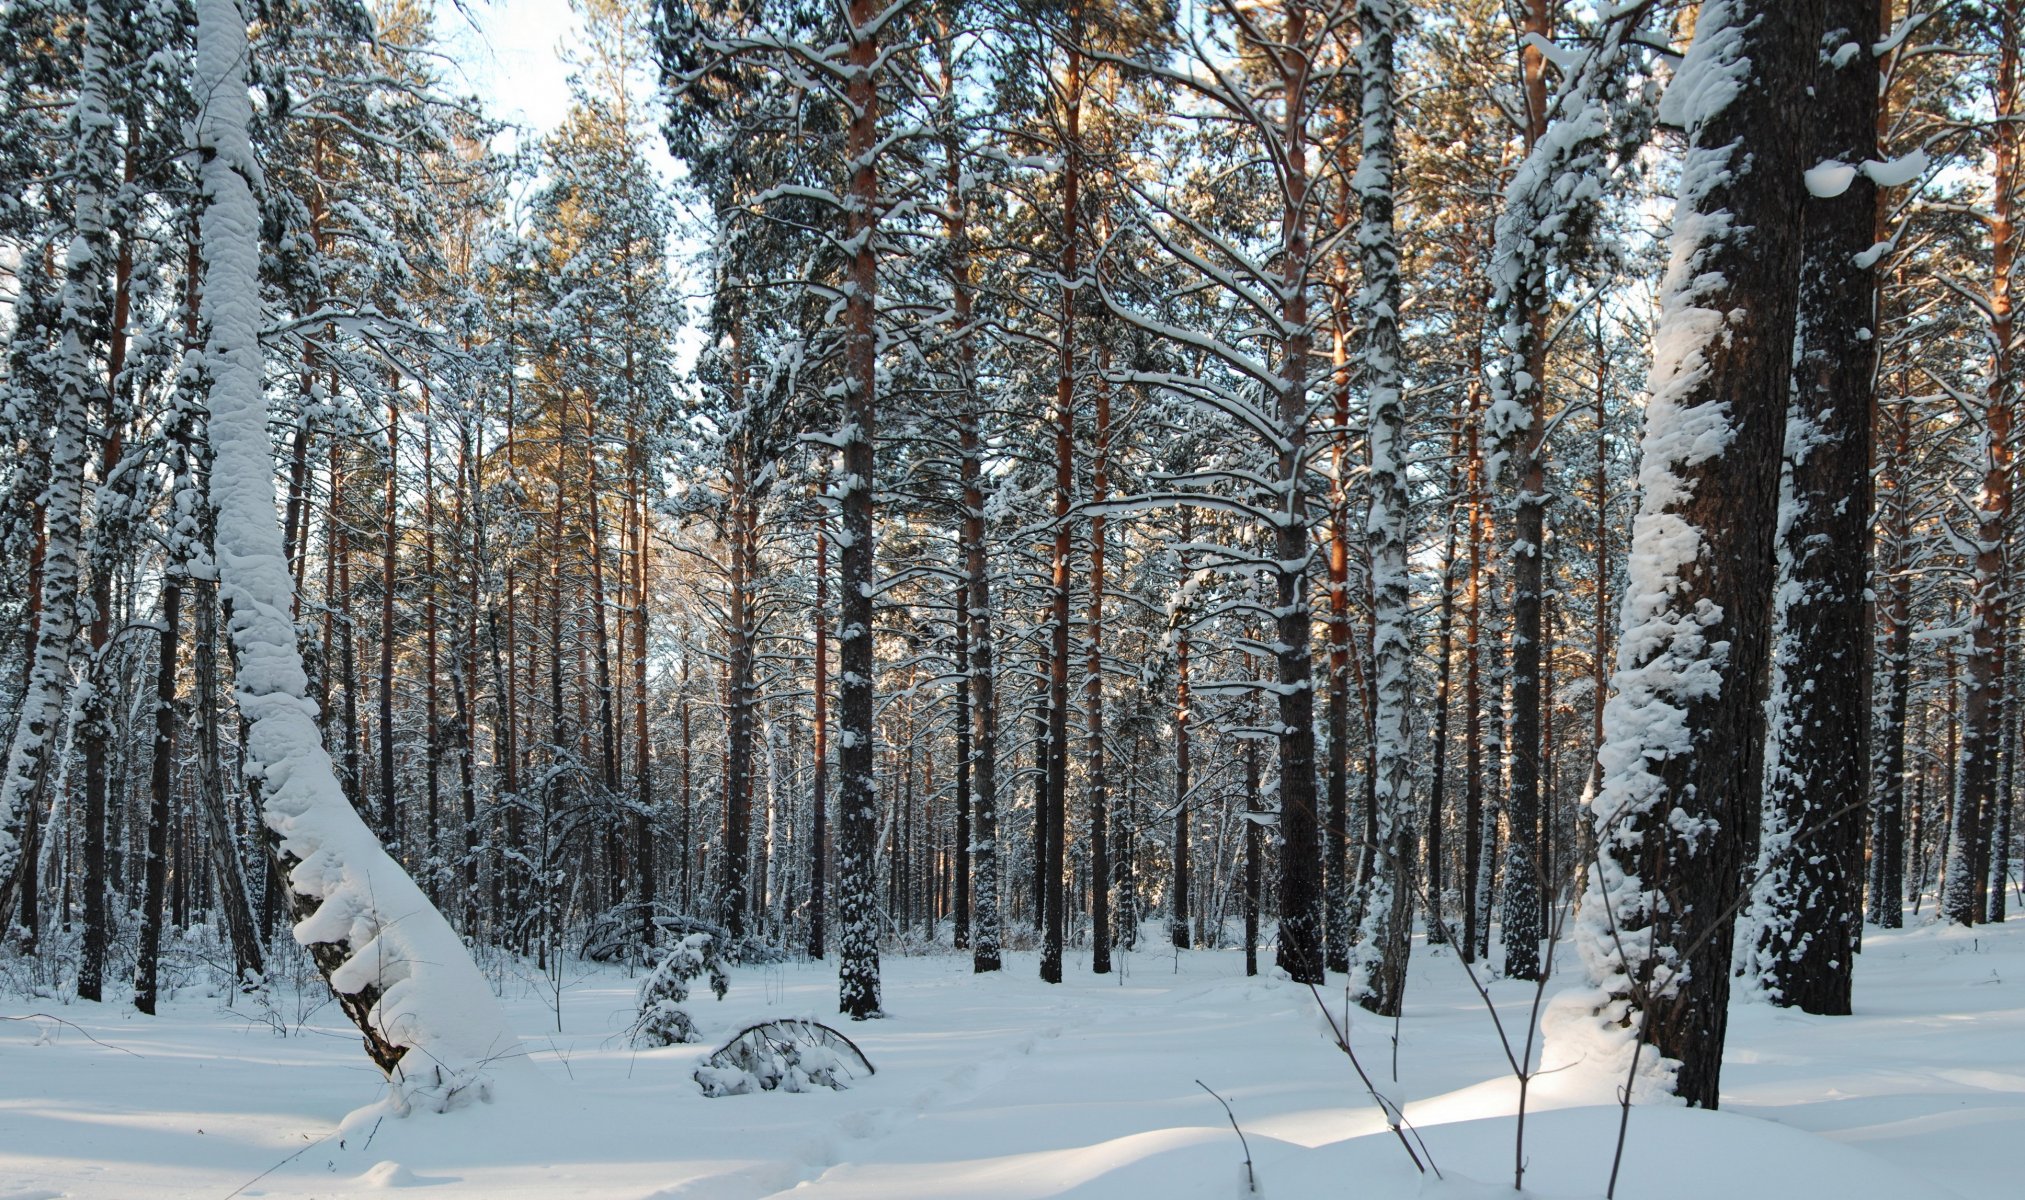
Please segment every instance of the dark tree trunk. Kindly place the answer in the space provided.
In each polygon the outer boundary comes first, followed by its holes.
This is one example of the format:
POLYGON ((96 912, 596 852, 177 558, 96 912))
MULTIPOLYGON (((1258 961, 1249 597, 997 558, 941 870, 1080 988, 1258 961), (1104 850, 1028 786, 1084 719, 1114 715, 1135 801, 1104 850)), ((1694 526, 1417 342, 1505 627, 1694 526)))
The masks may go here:
POLYGON ((144 889, 136 967, 134 1001, 137 1011, 154 1015, 159 991, 159 954, 163 924, 169 828, 174 787, 173 774, 177 725, 176 702, 180 640, 181 572, 172 565, 164 571, 160 602, 161 630, 157 656, 154 737, 152 746, 144 889))
POLYGON ((1046 747, 1046 824, 1045 887, 1040 898, 1046 908, 1039 976, 1051 984, 1061 982, 1065 921, 1064 879, 1067 800, 1067 712, 1069 700, 1071 511, 1074 469, 1074 414, 1080 163, 1079 149, 1083 59, 1078 50, 1070 49, 1067 62, 1061 151, 1063 156, 1060 321, 1055 405, 1053 412, 1055 463, 1046 747))
POLYGON ((845 441, 840 507, 844 536, 840 566, 840 656, 839 719, 844 736, 839 758, 842 787, 839 835, 840 1010, 857 1020, 881 1015, 877 933, 874 814, 877 793, 874 775, 874 534, 876 378, 876 248, 873 243, 877 215, 879 115, 877 89, 878 36, 872 20, 884 10, 877 0, 849 0, 847 19, 850 63, 848 161, 852 164, 849 189, 854 202, 848 212, 845 244, 857 247, 850 264, 851 291, 847 305, 845 420, 850 433, 845 441))
POLYGON ((1656 341, 1665 351, 1656 365, 1646 420, 1644 476, 1670 485, 1646 490, 1632 549, 1650 557, 1634 569, 1631 594, 1650 598, 1624 614, 1638 645, 1620 670, 1619 723, 1604 750, 1604 777, 1597 803, 1601 867, 1591 878, 1609 901, 1616 937, 1599 935, 1596 983, 1628 1001, 1649 1045, 1681 1063, 1675 1091, 1692 1106, 1716 1107, 1726 1029, 1734 913, 1763 787, 1764 696, 1781 448, 1790 393, 1804 171, 1815 164, 1807 155, 1805 92, 1820 53, 1821 0, 1704 6, 1691 53, 1705 70, 1742 79, 1735 92, 1702 92, 1686 116, 1688 142, 1668 286, 1656 341), (1617 944, 1652 946, 1633 963, 1615 961, 1617 944), (1721 446, 1711 451, 1693 430, 1723 429, 1721 446), (1683 527, 1699 542, 1683 552, 1683 527), (1663 961, 1676 973, 1655 976, 1663 961))
MULTIPOLYGON (((1855 937, 1860 928, 1862 848, 1870 735, 1868 606, 1871 454, 1876 292, 1873 268, 1858 265, 1874 238, 1875 184, 1860 174, 1841 195, 1807 200, 1791 402, 1785 453, 1789 509, 1783 531, 1773 670, 1781 681, 1768 716, 1777 759, 1767 772, 1764 823, 1767 850, 1784 856, 1768 863, 1762 886, 1775 909, 1764 926, 1762 981, 1772 1002, 1822 1014, 1848 1014, 1855 937)), ((1840 66, 1825 60, 1817 70, 1810 108, 1810 161, 1864 162, 1875 158, 1878 69, 1875 55, 1857 53, 1840 66)), ((1875 0, 1826 0, 1827 28, 1865 47, 1879 38, 1875 0)))
POLYGON ((812 811, 809 956, 818 961, 826 955, 828 838, 829 750, 828 577, 826 537, 819 519, 814 545, 815 571, 813 720, 812 725, 813 786, 812 811))
POLYGON ((1999 65, 1993 89, 1994 199, 1987 222, 1994 254, 1987 296, 1992 357, 1984 414, 1984 479, 1977 501, 1976 553, 1972 565, 1970 636, 1955 812, 1951 822, 1943 909, 1949 921, 1970 926, 1986 915, 1990 825, 1998 798, 2009 607, 2004 568, 2006 532, 2010 518, 2013 466, 2010 442, 2013 413, 2012 270, 2015 248, 2013 205, 2019 163, 2016 115, 2021 6, 2016 0, 1993 6, 1999 41, 1999 65))

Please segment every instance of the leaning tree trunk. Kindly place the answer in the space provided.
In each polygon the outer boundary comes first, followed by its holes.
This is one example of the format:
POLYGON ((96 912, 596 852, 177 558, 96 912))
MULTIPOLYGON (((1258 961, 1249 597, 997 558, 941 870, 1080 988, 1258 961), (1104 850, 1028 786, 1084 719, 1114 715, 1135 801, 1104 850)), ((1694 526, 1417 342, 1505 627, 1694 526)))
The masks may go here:
POLYGON ((1706 0, 1665 113, 1688 130, 1642 442, 1641 504, 1633 532, 1617 672, 1594 810, 1599 849, 1577 924, 1577 945, 1602 996, 1596 1019, 1607 1032, 1631 1024, 1672 1065, 1673 1090, 1692 1105, 1717 1105, 1739 878, 1762 793, 1763 705, 1780 455, 1790 390, 1803 190, 1805 91, 1819 53, 1821 0, 1706 0))
POLYGON ((236 663, 235 698, 244 721, 247 771, 256 778, 273 849, 289 880, 297 934, 363 1036, 369 1055, 394 1081, 399 1102, 448 1107, 489 1089, 488 1077, 521 1050, 463 944, 409 876, 389 857, 346 800, 320 737, 290 614, 294 586, 281 542, 259 337, 260 210, 253 190, 261 174, 248 133, 247 23, 236 0, 197 0, 195 84, 198 94, 211 97, 194 126, 204 200, 200 224, 203 268, 201 311, 206 338, 199 364, 207 386, 212 463, 208 500, 216 515, 215 569, 232 614, 230 633, 236 663))
MULTIPOLYGON (((1862 851, 1869 759, 1869 536, 1871 508, 1870 431, 1875 360, 1875 281, 1871 255, 1875 185, 1859 170, 1842 194, 1807 200, 1791 404, 1785 436, 1782 518, 1780 522, 1765 793, 1757 890, 1760 980, 1768 1000, 1816 1014, 1849 1013, 1852 959, 1861 921, 1862 851)), ((1812 98, 1810 161, 1862 164, 1875 157, 1878 68, 1874 54, 1825 58, 1817 69, 1812 98)), ((1826 0, 1829 28, 1862 47, 1879 38, 1875 0, 1826 0)))

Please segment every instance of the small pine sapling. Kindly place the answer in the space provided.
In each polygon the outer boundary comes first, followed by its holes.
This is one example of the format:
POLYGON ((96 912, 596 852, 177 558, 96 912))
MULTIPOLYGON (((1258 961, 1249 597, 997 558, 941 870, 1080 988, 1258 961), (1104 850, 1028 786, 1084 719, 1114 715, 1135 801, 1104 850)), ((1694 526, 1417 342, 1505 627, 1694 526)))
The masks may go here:
POLYGON ((712 992, 721 1001, 728 990, 729 980, 720 958, 715 939, 708 934, 691 934, 675 944, 642 984, 639 995, 638 1014, 630 1030, 630 1044, 639 1049, 698 1042, 701 1038, 691 1017, 682 1006, 688 1000, 690 983, 708 974, 712 992))

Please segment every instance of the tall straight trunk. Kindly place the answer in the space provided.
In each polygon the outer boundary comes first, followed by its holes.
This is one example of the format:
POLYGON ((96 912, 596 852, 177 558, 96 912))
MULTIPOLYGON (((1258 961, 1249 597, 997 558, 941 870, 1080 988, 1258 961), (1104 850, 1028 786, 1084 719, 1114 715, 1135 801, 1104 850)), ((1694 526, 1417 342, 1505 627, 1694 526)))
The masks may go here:
MULTIPOLYGON (((1193 717, 1190 694, 1190 615, 1184 610, 1177 613, 1175 635, 1176 690, 1173 717, 1175 736, 1175 794, 1172 837, 1172 876, 1170 884, 1170 922, 1172 943, 1178 950, 1189 947, 1191 865, 1190 860, 1189 817, 1193 799, 1191 773, 1191 725, 1193 717)), ((1183 510, 1181 537, 1184 548, 1192 537, 1192 523, 1187 509, 1183 510)), ((1185 582, 1190 572, 1185 549, 1181 575, 1185 582)))
POLYGON ((956 821, 953 872, 953 949, 969 949, 971 913, 970 900, 972 783, 974 769, 971 709, 968 584, 959 578, 955 587, 953 633, 955 644, 956 680, 953 690, 956 749, 956 821))
MULTIPOLYGON (((1068 52, 1060 149, 1063 159, 1061 273, 1056 391, 1053 413, 1055 463, 1046 746, 1046 826, 1045 887, 1040 898, 1046 909, 1039 976, 1049 983, 1061 982, 1065 919, 1063 885, 1067 803, 1067 723, 1070 640, 1070 563, 1073 535, 1070 517, 1074 478, 1074 419, 1076 344, 1076 310, 1080 280, 1078 263, 1080 167, 1080 128, 1084 62, 1080 51, 1072 46, 1068 52)), ((1071 8, 1075 37, 1082 30, 1071 8)))
POLYGON ((173 772, 177 725, 176 706, 182 572, 172 565, 165 569, 160 596, 160 631, 157 655, 154 738, 152 745, 143 901, 136 959, 134 1003, 138 1012, 154 1015, 159 989, 159 960, 167 870, 168 834, 174 795, 173 772))
POLYGON ((681 851, 680 891, 683 908, 686 912, 692 908, 694 899, 692 869, 696 859, 693 838, 694 797, 693 792, 693 733, 691 703, 689 695, 690 671, 689 653, 685 648, 681 671, 681 698, 679 702, 679 722, 681 730, 681 751, 679 764, 680 816, 679 842, 681 851))
POLYGON ((477 719, 476 697, 480 667, 480 565, 487 561, 477 515, 483 493, 481 470, 482 449, 469 411, 460 414, 456 463, 457 485, 452 519, 454 544, 470 557, 459 601, 461 624, 456 632, 463 644, 453 653, 452 701, 456 726, 462 834, 458 840, 464 934, 476 937, 481 910, 476 765, 477 719))
MULTIPOLYGON (((974 865, 975 924, 973 968, 978 974, 1001 969, 1002 915, 999 878, 1003 859, 997 837, 998 825, 996 775, 997 745, 995 668, 988 554, 982 485, 982 438, 979 426, 980 401, 972 396, 965 410, 961 430, 962 537, 964 545, 969 657, 967 667, 971 704, 975 838, 974 865)), ((966 289, 958 291, 959 322, 968 327, 968 294, 966 289)), ((960 351, 967 380, 970 376, 971 341, 966 338, 960 351)))
MULTIPOLYGON (((750 904, 749 864, 751 848, 753 773, 753 746, 756 722, 752 612, 757 562, 752 510, 754 505, 749 451, 742 437, 731 446, 728 533, 730 555, 726 637, 728 700, 726 807, 720 918, 735 937, 743 936, 750 904)), ((734 387, 742 393, 742 370, 734 342, 734 387)))
POLYGON ((814 627, 814 668, 812 734, 813 779, 812 788, 812 832, 810 842, 810 925, 809 956, 818 961, 826 955, 828 838, 829 750, 828 576, 826 535, 819 517, 814 542, 815 607, 812 616, 814 627))
POLYGON ((634 737, 634 808, 633 821, 635 898, 641 907, 643 944, 653 946, 655 937, 654 912, 658 890, 652 816, 655 804, 649 722, 648 658, 650 599, 651 528, 644 485, 645 465, 641 439, 636 427, 629 438, 631 462, 628 478, 633 524, 632 664, 634 737))
POLYGON ((1463 597, 1464 640, 1464 794, 1461 827, 1463 908, 1459 954, 1465 963, 1474 962, 1490 916, 1478 883, 1482 869, 1484 770, 1484 706, 1482 668, 1485 649, 1483 591, 1485 538, 1483 473, 1477 390, 1472 386, 1464 418, 1467 565, 1463 597))
MULTIPOLYGON (((1280 923, 1276 963, 1297 982, 1320 983, 1324 978, 1324 887, 1315 767, 1312 608, 1308 585, 1310 526, 1307 495, 1308 359, 1312 347, 1308 303, 1311 263, 1307 129, 1311 48, 1305 6, 1291 2, 1285 7, 1284 42, 1274 53, 1280 67, 1283 116, 1279 139, 1282 175, 1280 316, 1285 338, 1280 350, 1276 417, 1280 444, 1274 477, 1274 538, 1280 825, 1280 923)), ((1376 152, 1368 139, 1365 151, 1381 160, 1390 155, 1389 135, 1376 152)), ((1388 386, 1385 363, 1375 357, 1379 392, 1388 386)), ((1375 341, 1369 348, 1382 357, 1385 348, 1375 341)), ((1391 225, 1388 194, 1385 226, 1391 225)))
POLYGON ((395 604, 398 564, 397 493, 399 412, 396 403, 398 378, 390 385, 387 403, 387 455, 382 514, 382 560, 379 679, 378 683, 380 819, 381 831, 390 855, 400 860, 404 850, 395 766, 395 743, 393 718, 394 692, 395 604))
MULTIPOLYGON (((121 470, 132 389, 121 379, 125 369, 132 298, 133 236, 121 236, 113 268, 113 300, 107 336, 107 360, 104 391, 105 413, 90 557, 89 690, 79 709, 77 741, 86 767, 84 806, 84 926, 78 972, 78 995, 85 1000, 101 1001, 109 927, 109 890, 118 876, 117 847, 108 845, 108 765, 112 736, 113 681, 105 676, 107 648, 112 636, 113 578, 132 549, 137 473, 121 470)), ((130 123, 127 150, 122 156, 123 183, 130 188, 135 176, 135 130, 130 123)))
POLYGON ((1885 514, 1877 557, 1883 563, 1875 588, 1883 594, 1878 609, 1883 627, 1884 667, 1881 677, 1884 693, 1873 730, 1877 760, 1872 775, 1874 803, 1869 919, 1883 928, 1902 927, 1905 895, 1907 730, 1910 685, 1911 589, 1907 574, 1911 548, 1910 507, 1905 470, 1910 461, 1911 401, 1901 400, 1889 415, 1890 448, 1879 467, 1880 506, 1885 514))
MULTIPOLYGON (((1109 799, 1105 757, 1103 654, 1103 604, 1106 582, 1105 567, 1106 520, 1098 510, 1089 519, 1090 562, 1089 575, 1090 595, 1086 630, 1087 654, 1085 685, 1088 807, 1089 817, 1087 844, 1090 852, 1092 973, 1105 974, 1111 970, 1111 870, 1107 822, 1109 799)), ((1108 461, 1111 432, 1110 390, 1101 373, 1108 365, 1108 355, 1100 348, 1099 377, 1095 384, 1095 418, 1092 447, 1092 504, 1100 506, 1108 499, 1108 461)))
POLYGON ((86 4, 83 51, 70 126, 75 145, 66 165, 74 180, 71 238, 58 305, 58 337, 52 408, 39 415, 51 426, 43 507, 45 532, 39 595, 40 625, 0 784, 0 915, 12 911, 17 895, 34 906, 34 829, 56 752, 56 732, 71 694, 71 659, 79 618, 81 552, 90 398, 103 393, 96 349, 107 342, 109 318, 103 293, 112 267, 109 230, 110 196, 117 184, 114 172, 114 12, 103 0, 86 4))
POLYGON ((584 405, 584 459, 585 493, 583 505, 588 524, 586 554, 592 584, 587 603, 591 619, 593 666, 597 696, 599 779, 606 795, 616 798, 620 791, 617 723, 610 623, 610 593, 606 577, 601 482, 598 466, 598 449, 601 439, 597 423, 597 405, 587 401, 584 405))
POLYGON ((437 573, 434 453, 434 428, 430 389, 426 381, 421 385, 423 525, 423 595, 425 842, 419 858, 425 889, 433 901, 440 904, 441 861, 440 760, 442 754, 439 685, 439 622, 437 573))
POLYGON ((1960 747, 1960 782, 1948 839, 1947 881, 1942 907, 1949 921, 1970 926, 1986 915, 1990 825, 1998 797, 2009 608, 2004 569, 2005 545, 2013 491, 2011 434, 2015 388, 2012 322, 2012 271, 2017 237, 2013 211, 2019 171, 2018 92, 2020 22, 2025 19, 2025 5, 2009 0, 1995 7, 1999 60, 1993 87, 1993 198, 1987 224, 1992 246, 1991 277, 1986 293, 1991 359, 1983 425, 1984 480, 1976 501, 1977 524, 1972 572, 1966 695, 1960 747))
POLYGON ((851 288, 845 308, 846 342, 843 455, 844 478, 839 487, 843 539, 840 567, 840 654, 839 721, 843 735, 839 756, 842 812, 839 827, 840 1008, 855 1020, 881 1015, 874 857, 875 751, 873 600, 876 580, 873 533, 877 388, 877 248, 875 244, 879 184, 878 29, 872 21, 885 10, 876 0, 849 0, 847 11, 849 60, 847 160, 851 165, 845 244, 855 247, 849 269, 851 288))
MULTIPOLYGON (((1853 947, 1862 919, 1862 853, 1870 758, 1869 532, 1871 525, 1871 423, 1874 401, 1876 283, 1864 253, 1874 242, 1875 185, 1860 173, 1841 195, 1807 200, 1790 408, 1785 436, 1783 513, 1779 545, 1765 801, 1761 827, 1759 951, 1762 987, 1772 1003, 1822 1014, 1849 1014, 1853 947)), ((1811 91, 1809 160, 1861 163, 1875 159, 1879 76, 1874 54, 1823 60, 1811 91)), ((1825 0, 1827 28, 1865 47, 1879 39, 1876 0, 1825 0)))
MULTIPOLYGON (((1516 454, 1517 494, 1513 508, 1511 668, 1511 750, 1506 809, 1509 827, 1504 868, 1502 926, 1506 974, 1512 978, 1538 979, 1543 968, 1539 946, 1543 931, 1542 883, 1536 843, 1540 798, 1542 614, 1545 477, 1541 449, 1545 419, 1547 298, 1544 270, 1519 289, 1506 337, 1517 342, 1511 358, 1519 364, 1527 384, 1513 402, 1525 412, 1512 415, 1524 425, 1505 440, 1516 454)), ((1529 151, 1545 136, 1547 125, 1546 61, 1543 50, 1551 28, 1548 0, 1527 0, 1523 28, 1530 37, 1522 52, 1526 141, 1529 151)))
MULTIPOLYGON (((1244 943, 1247 977, 1257 975, 1262 881, 1262 824, 1264 816, 1261 800, 1261 772, 1257 738, 1246 737, 1242 752, 1245 776, 1245 816, 1243 832, 1244 896, 1243 901, 1244 943)), ((1254 704, 1253 724, 1257 723, 1258 714, 1254 704)))
POLYGON ((1725 1034, 1736 899, 1763 785, 1764 692, 1780 457, 1791 378, 1805 169, 1806 89, 1819 54, 1822 0, 1706 0, 1665 114, 1688 130, 1642 444, 1641 487, 1616 680, 1595 803, 1598 860, 1577 925, 1578 946, 1616 1021, 1629 1018, 1660 1055, 1679 1064, 1672 1086, 1691 1105, 1716 1107, 1725 1034))
MULTIPOLYGON (((1449 929, 1444 913, 1444 825, 1447 807, 1447 771, 1454 645, 1454 586, 1457 534, 1453 508, 1447 518, 1444 547, 1441 561, 1439 611, 1436 640, 1437 654, 1432 741, 1431 784, 1427 814, 1426 861, 1428 914, 1426 924, 1428 943, 1435 944, 1449 942, 1449 929)), ((1457 497, 1459 431, 1451 440, 1451 463, 1448 496, 1457 497)))
POLYGON ((1398 322, 1401 290, 1394 226, 1394 45, 1398 16, 1390 0, 1358 0, 1360 37, 1357 61, 1362 92, 1362 154, 1357 177, 1360 206, 1359 252, 1367 302, 1363 354, 1367 369, 1373 639, 1375 864, 1365 901, 1352 985, 1361 1006, 1388 1017, 1398 1012, 1405 984, 1412 906, 1411 748, 1408 735, 1408 691, 1413 662, 1407 541, 1410 526, 1404 432, 1403 353, 1398 322))
POLYGON ((486 1078, 502 1070, 499 1057, 519 1049, 463 945, 412 881, 382 849, 343 797, 306 700, 307 685, 291 619, 293 582, 282 550, 258 338, 259 211, 251 184, 260 174, 250 138, 247 22, 235 0, 197 0, 195 90, 212 98, 194 124, 205 204, 202 212, 204 353, 212 462, 207 491, 217 517, 215 561, 232 619, 236 700, 245 725, 246 766, 260 778, 263 816, 276 854, 289 870, 297 933, 363 1036, 370 1056, 397 1085, 397 1099, 445 1108, 486 1092, 486 1078))
MULTIPOLYGON (((1604 318, 1599 308, 1594 326, 1596 363, 1594 375, 1595 453, 1592 468, 1592 488, 1594 496, 1594 617, 1591 684, 1592 694, 1590 759, 1594 761, 1605 740, 1605 717, 1611 649, 1610 588, 1612 564, 1609 512, 1610 501, 1608 468, 1609 452, 1607 398, 1609 393, 1604 318)), ((1581 857, 1585 871, 1589 856, 1585 850, 1581 857)))
MULTIPOLYGON (((1349 572, 1351 439, 1350 434, 1351 375, 1349 354, 1352 296, 1347 252, 1337 249, 1334 268, 1332 350, 1333 429, 1330 444, 1329 542, 1326 569, 1328 600, 1327 801, 1328 807, 1325 858, 1327 924, 1325 954, 1327 970, 1349 971, 1356 889, 1349 858, 1349 747, 1351 684, 1351 636, 1349 572)), ((1334 210, 1335 234, 1339 247, 1349 244, 1346 232, 1354 199, 1348 140, 1343 138, 1337 146, 1337 170, 1344 182, 1334 210)))

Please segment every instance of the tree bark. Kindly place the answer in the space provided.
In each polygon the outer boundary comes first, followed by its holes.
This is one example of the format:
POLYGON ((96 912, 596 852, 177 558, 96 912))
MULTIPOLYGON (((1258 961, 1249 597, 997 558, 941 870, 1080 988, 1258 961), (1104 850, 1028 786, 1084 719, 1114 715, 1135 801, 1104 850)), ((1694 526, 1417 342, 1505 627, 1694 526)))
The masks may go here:
MULTIPOLYGON (((1783 488, 1786 502, 1777 560, 1766 792, 1762 823, 1760 900, 1770 909, 1760 926, 1761 985, 1771 1002, 1821 1014, 1849 1014, 1854 944, 1861 922, 1862 848, 1870 753, 1869 685, 1872 636, 1868 609, 1871 478, 1870 428, 1874 399, 1876 286, 1873 267, 1861 265, 1874 237, 1875 185, 1861 173, 1841 195, 1806 200, 1791 403, 1785 435, 1783 488)), ((1877 57, 1861 53, 1819 64, 1811 95, 1809 160, 1862 163, 1876 159, 1877 57)), ((1825 0, 1828 30, 1840 41, 1869 46, 1880 38, 1875 0, 1825 0)))
POLYGON ((1821 0, 1707 0, 1700 14, 1672 112, 1688 136, 1643 438, 1642 502, 1636 525, 1620 660, 1595 804, 1598 860, 1578 922, 1577 939, 1594 983, 1627 1008, 1649 1044, 1679 1065, 1673 1087, 1692 1106, 1718 1104, 1736 898, 1763 785, 1764 691, 1780 454, 1791 378, 1804 173, 1806 89, 1819 54, 1821 0))

